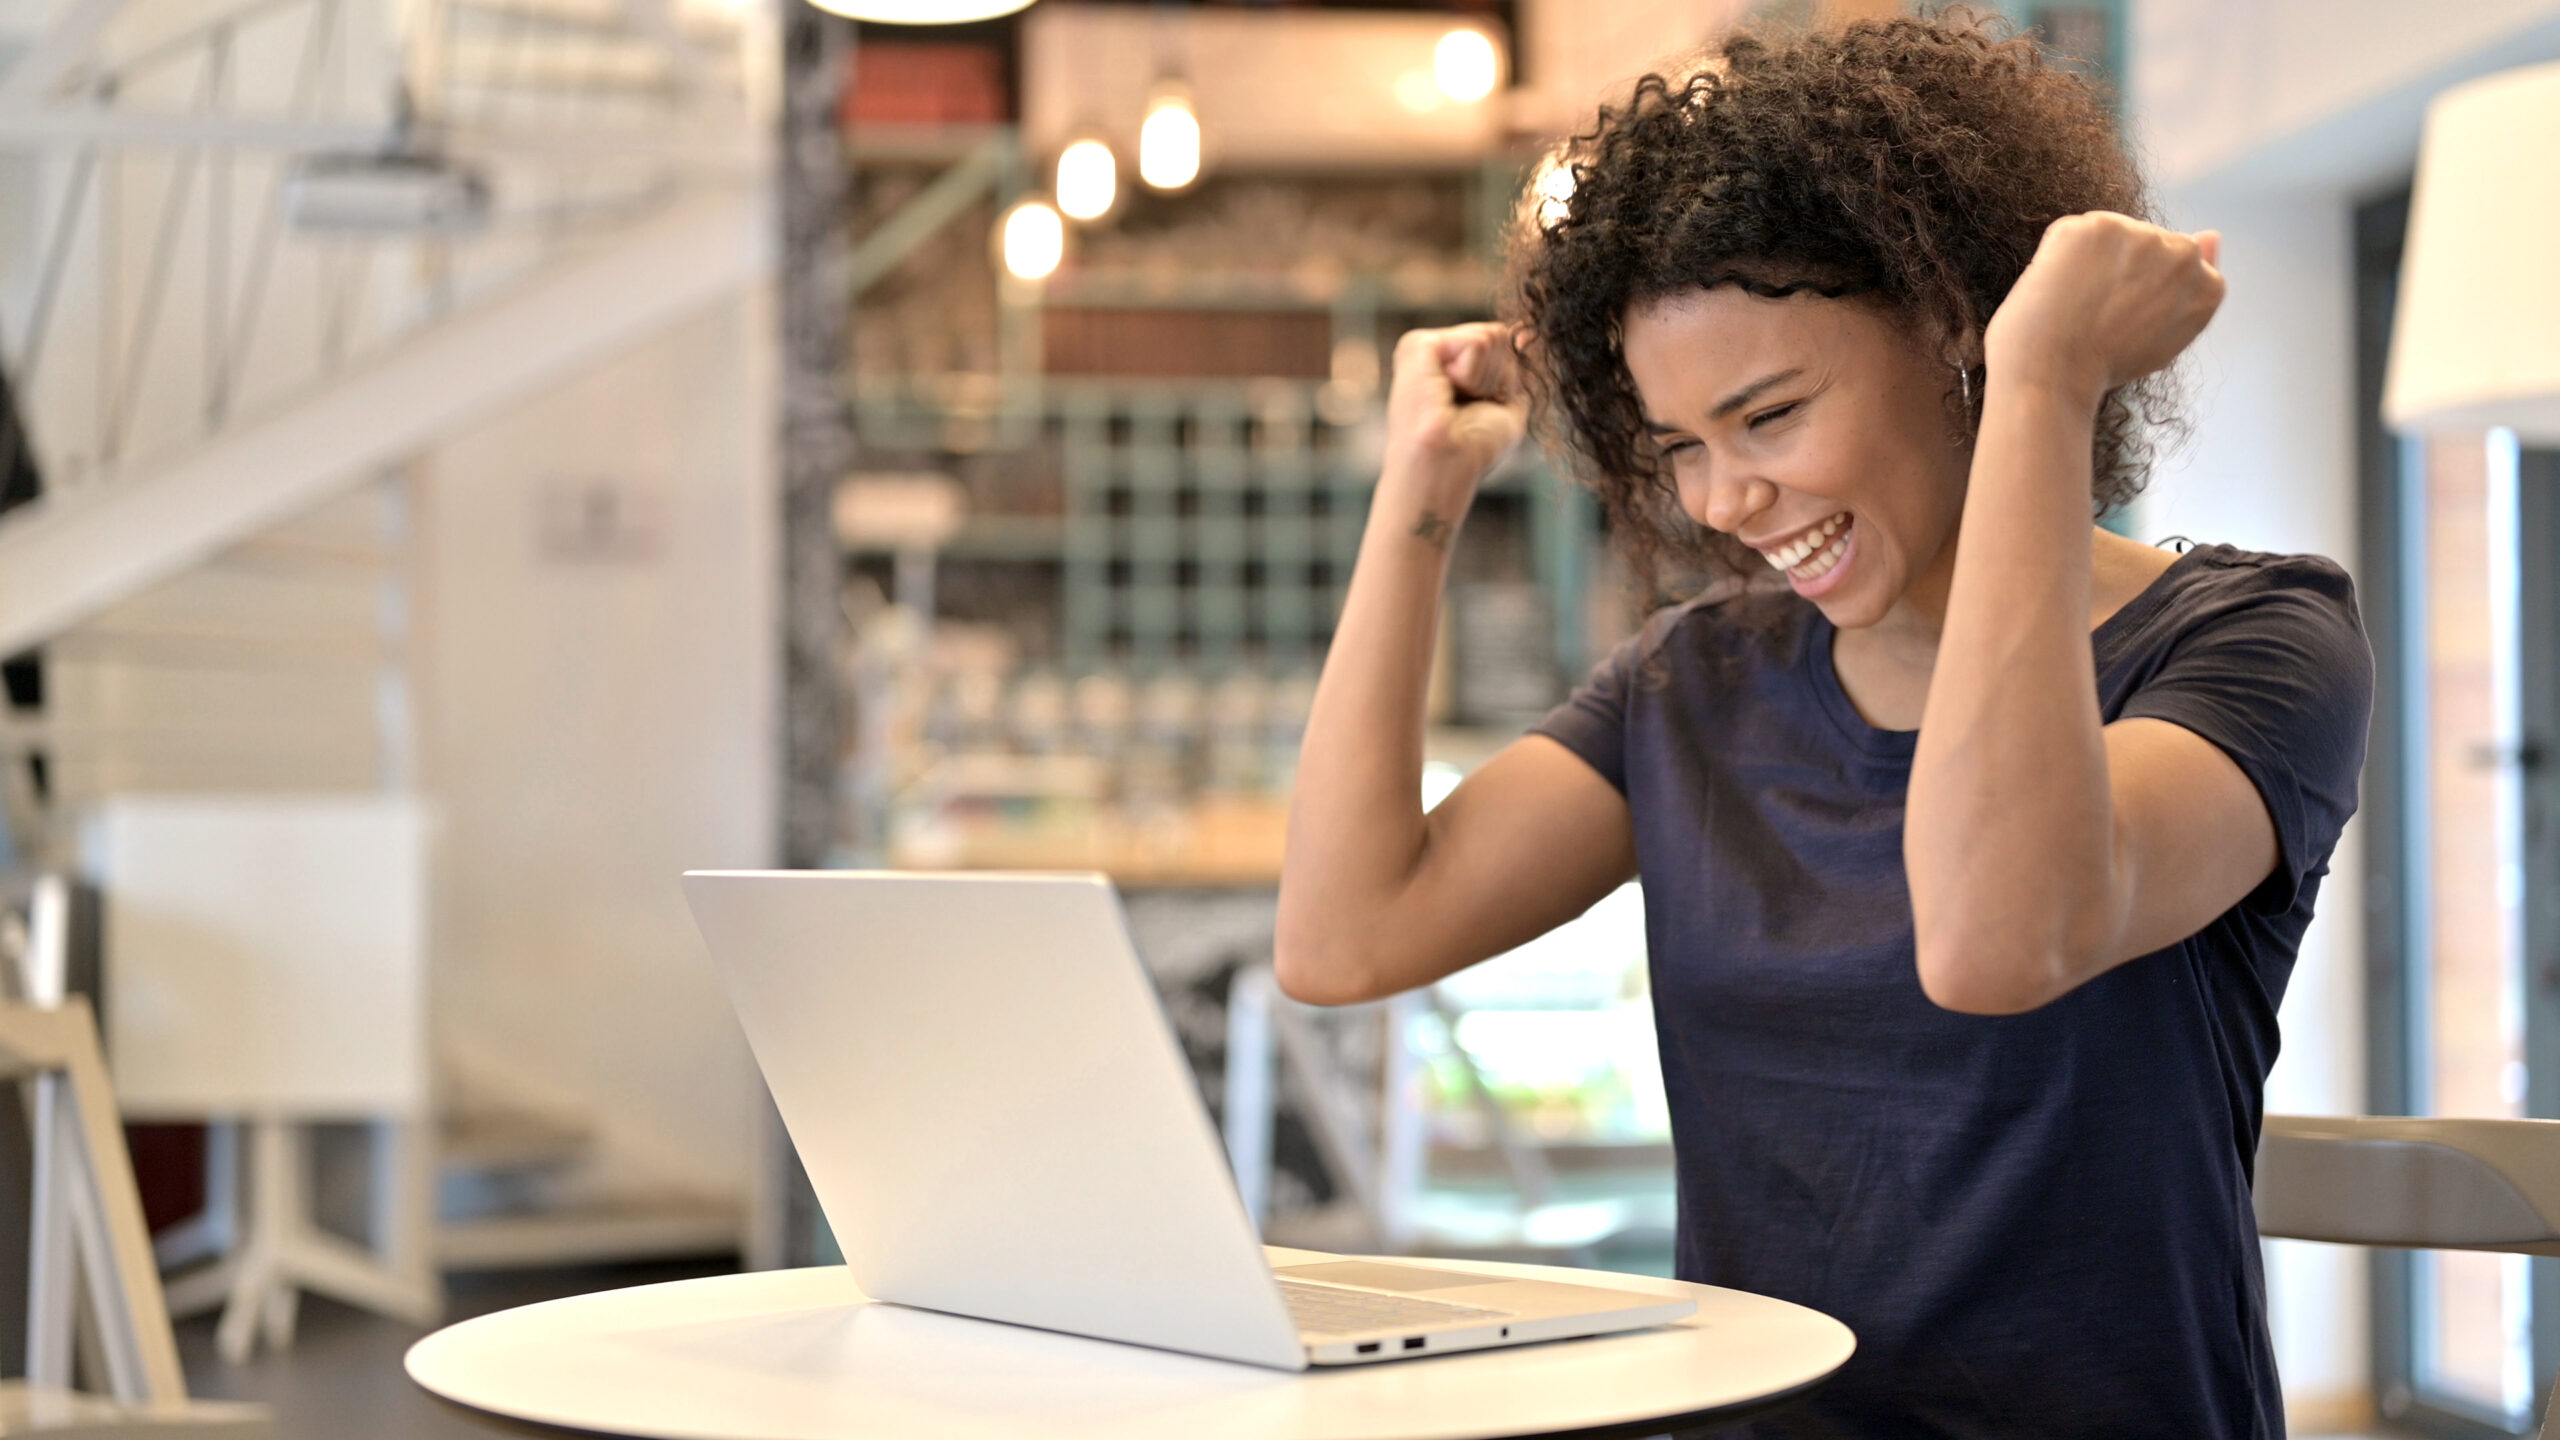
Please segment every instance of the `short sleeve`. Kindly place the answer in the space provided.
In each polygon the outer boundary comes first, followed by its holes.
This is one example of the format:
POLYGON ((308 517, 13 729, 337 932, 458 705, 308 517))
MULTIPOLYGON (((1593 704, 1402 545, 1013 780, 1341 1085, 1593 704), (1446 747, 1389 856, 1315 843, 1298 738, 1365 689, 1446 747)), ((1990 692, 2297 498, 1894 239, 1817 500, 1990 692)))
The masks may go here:
POLYGON ((1624 795, 1627 789, 1625 761, 1628 700, 1646 638, 1642 632, 1617 646, 1565 700, 1529 731, 1553 739, 1574 753, 1624 795))
POLYGON ((2222 596, 2181 633, 2156 671, 2125 701, 2120 718, 2153 718, 2182 726, 2223 750, 2256 787, 2270 814, 2282 854, 2276 871, 2253 899, 2277 911, 2291 908, 2307 879, 2322 872, 2356 803, 2374 687, 2374 663, 2345 571, 2317 557, 2288 557, 2263 569, 2222 596))

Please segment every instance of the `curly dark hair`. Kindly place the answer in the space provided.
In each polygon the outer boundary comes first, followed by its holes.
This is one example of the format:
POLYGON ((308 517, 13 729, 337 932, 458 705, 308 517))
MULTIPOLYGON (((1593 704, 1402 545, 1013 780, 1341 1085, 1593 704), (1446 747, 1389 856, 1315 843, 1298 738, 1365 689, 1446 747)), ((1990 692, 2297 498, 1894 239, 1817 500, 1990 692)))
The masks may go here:
MULTIPOLYGON (((1534 182, 1511 251, 1506 316, 1523 326, 1522 350, 1545 437, 1598 495, 1636 578, 1659 599, 1666 568, 1752 574, 1738 545, 1685 517, 1649 436, 1620 345, 1629 307, 1692 288, 1737 285, 1756 295, 1854 296, 1886 306, 1914 335, 1947 337, 1949 367, 1971 366, 1971 402, 1950 396, 1951 426, 1963 436, 1978 427, 1979 361, 1954 347, 1986 325, 2056 218, 2096 209, 2149 218, 2147 192, 2097 86, 2048 60, 2037 43, 1967 10, 1799 32, 1736 31, 1670 75, 1646 74, 1625 103, 1601 108, 1595 128, 1564 143, 1553 163, 1571 168, 1570 200, 1542 215, 1534 182)), ((2175 389, 2163 375, 2109 393, 2096 419, 2093 514, 2132 500, 2148 477, 2152 426, 2175 423, 2175 389)))

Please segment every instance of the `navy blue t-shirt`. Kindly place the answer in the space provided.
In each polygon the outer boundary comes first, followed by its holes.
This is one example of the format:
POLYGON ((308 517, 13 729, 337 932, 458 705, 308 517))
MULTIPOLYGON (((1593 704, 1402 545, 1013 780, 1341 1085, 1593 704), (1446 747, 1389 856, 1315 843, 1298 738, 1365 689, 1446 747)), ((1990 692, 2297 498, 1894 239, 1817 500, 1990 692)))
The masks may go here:
POLYGON ((1742 1432, 1763 1437, 2046 1436, 2274 1437, 2284 1433, 2250 1192, 2264 1079, 2278 1051, 2277 1009, 2332 848, 2355 804, 2372 689, 2372 661, 2345 573, 2326 559, 2195 548, 2092 633, 2101 716, 2172 721, 2222 748, 2263 795, 2282 851, 2275 874, 2203 930, 2021 1016, 1976 1017, 1936 1008, 1920 989, 1901 844, 1914 733, 1871 728, 1845 696, 1830 659, 1835 628, 1810 604, 1783 592, 1695 602, 1660 612, 1540 726, 1628 796, 1646 905, 1652 986, 1677 1159, 1680 1276, 1805 1303, 1844 1320, 1859 1342, 1849 1365, 1805 1401, 1742 1432))

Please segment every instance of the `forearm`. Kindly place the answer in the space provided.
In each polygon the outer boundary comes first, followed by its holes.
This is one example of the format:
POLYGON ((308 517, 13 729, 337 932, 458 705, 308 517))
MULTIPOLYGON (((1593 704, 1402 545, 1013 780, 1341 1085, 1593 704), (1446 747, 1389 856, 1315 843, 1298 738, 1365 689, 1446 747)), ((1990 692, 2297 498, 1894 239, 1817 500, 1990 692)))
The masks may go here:
POLYGON ((2095 402, 2074 386, 2014 377, 2004 384, 1996 367, 1986 395, 1949 598, 1909 787, 1904 846, 1923 985, 1937 1002, 1959 1010, 2005 1012, 2040 1006, 2090 974, 2118 924, 2109 776, 2090 646, 2092 555, 2088 501, 2095 402))
POLYGON ((1419 473, 1419 467, 1391 465, 1377 490, 1305 732, 1291 805, 1278 909, 1278 961, 1284 985, 1303 997, 1324 1000, 1364 998, 1380 985, 1372 957, 1391 911, 1422 861, 1427 836, 1420 791, 1427 693, 1449 551, 1472 495, 1473 484, 1419 473))

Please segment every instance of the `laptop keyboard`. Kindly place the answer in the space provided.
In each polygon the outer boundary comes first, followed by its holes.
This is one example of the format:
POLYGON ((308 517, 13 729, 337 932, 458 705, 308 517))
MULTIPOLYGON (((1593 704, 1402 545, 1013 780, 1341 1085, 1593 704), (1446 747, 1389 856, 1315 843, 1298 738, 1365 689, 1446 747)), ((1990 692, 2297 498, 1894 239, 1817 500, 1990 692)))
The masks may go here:
POLYGON ((1283 1279, 1279 1283, 1289 1309, 1302 1333, 1328 1335, 1384 1330, 1417 1330, 1442 1328, 1471 1321, 1509 1318, 1509 1312, 1393 1294, 1345 1289, 1283 1279))

